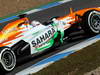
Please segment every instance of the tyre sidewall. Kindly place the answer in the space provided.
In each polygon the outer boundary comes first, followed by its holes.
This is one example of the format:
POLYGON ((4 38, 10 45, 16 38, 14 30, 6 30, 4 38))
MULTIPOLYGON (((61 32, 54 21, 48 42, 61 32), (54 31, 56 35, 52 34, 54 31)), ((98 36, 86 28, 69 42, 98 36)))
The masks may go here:
POLYGON ((94 30, 90 23, 91 17, 93 14, 100 14, 100 12, 96 11, 91 11, 88 17, 88 24, 90 28, 90 29, 93 33, 98 34, 100 31, 100 30, 98 31, 94 30))
POLYGON ((2 70, 6 72, 12 71, 15 67, 16 65, 16 57, 13 51, 9 48, 5 48, 1 50, 0 55, 0 61, 2 70), (12 64, 10 66, 6 66, 3 62, 2 59, 2 57, 5 52, 11 53, 9 54, 12 55, 13 59, 12 57, 13 61, 12 59, 12 64), (10 68, 8 69, 7 67, 8 67, 10 68))

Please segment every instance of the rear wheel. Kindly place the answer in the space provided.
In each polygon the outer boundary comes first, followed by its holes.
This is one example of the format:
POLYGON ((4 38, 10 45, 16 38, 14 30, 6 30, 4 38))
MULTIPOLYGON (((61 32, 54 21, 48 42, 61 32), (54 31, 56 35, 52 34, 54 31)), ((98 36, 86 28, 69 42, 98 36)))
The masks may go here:
POLYGON ((1 67, 3 71, 9 72, 9 71, 13 70, 16 64, 16 58, 14 52, 8 48, 6 48, 2 49, 2 51, 0 53, 0 58, 1 66, 0 67, 1 67))
POLYGON ((99 34, 100 30, 100 12, 93 10, 86 12, 84 16, 83 15, 83 20, 82 27, 86 34, 92 35, 95 34, 99 34))

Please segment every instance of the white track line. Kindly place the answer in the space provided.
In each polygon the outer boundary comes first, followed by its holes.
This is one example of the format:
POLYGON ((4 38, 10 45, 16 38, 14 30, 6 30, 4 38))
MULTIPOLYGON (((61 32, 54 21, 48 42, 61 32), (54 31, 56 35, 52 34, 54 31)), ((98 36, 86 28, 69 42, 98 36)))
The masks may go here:
POLYGON ((62 0, 64 1, 60 1, 60 3, 64 3, 72 1, 73 0, 62 0))

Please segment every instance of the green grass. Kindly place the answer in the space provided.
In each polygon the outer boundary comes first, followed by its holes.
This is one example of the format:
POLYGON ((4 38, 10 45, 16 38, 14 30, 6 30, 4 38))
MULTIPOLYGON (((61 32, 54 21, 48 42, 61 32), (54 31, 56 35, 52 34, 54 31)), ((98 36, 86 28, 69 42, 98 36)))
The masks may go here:
POLYGON ((48 3, 41 5, 41 4, 34 7, 35 8, 30 8, 26 10, 19 11, 15 13, 12 14, 8 14, 7 16, 0 17, 0 20, 4 19, 8 17, 15 16, 13 15, 18 15, 31 10, 37 8, 39 8, 43 6, 54 2, 61 1, 63 0, 55 0, 53 1, 52 1, 48 3))
POLYGON ((56 62, 56 63, 53 64, 38 72, 34 74, 31 75, 83 75, 85 73, 95 69, 100 66, 100 41, 96 42, 98 43, 95 43, 92 45, 85 48, 70 55, 68 57, 56 62))

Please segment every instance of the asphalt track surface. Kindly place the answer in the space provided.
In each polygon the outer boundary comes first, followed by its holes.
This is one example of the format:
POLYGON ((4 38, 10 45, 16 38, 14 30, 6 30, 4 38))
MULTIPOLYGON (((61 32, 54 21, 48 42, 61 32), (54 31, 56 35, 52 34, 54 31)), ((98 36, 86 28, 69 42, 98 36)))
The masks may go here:
MULTIPOLYGON (((65 15, 69 13, 69 9, 70 7, 74 8, 74 11, 76 11, 80 9, 92 7, 99 7, 100 5, 100 0, 73 0, 70 2, 68 2, 58 6, 51 8, 38 12, 28 15, 28 16, 31 21, 34 20, 39 20, 41 22, 47 21, 52 17, 57 16, 61 16, 65 15)), ((21 62, 21 63, 17 65, 19 66, 16 66, 16 67, 12 72, 8 73, 5 74, 8 75, 13 75, 18 72, 30 66, 43 59, 58 52, 74 45, 78 43, 83 41, 89 37, 85 37, 83 36, 81 37, 76 38, 78 39, 74 39, 68 42, 64 42, 64 44, 60 47, 55 50, 53 50, 48 53, 48 52, 33 58, 34 59, 26 60, 25 62, 21 62)), ((2 27, 8 23, 9 22, 6 22, 1 24, 0 23, 1 27, 2 27)), ((0 73, 0 75, 4 75, 4 73, 0 73)), ((78 35, 81 36, 81 34, 78 35)))

